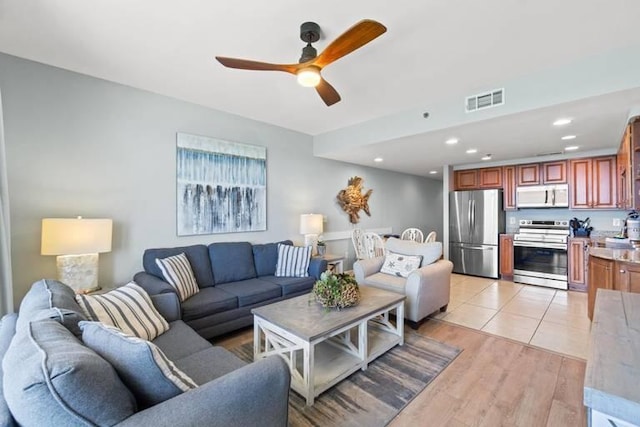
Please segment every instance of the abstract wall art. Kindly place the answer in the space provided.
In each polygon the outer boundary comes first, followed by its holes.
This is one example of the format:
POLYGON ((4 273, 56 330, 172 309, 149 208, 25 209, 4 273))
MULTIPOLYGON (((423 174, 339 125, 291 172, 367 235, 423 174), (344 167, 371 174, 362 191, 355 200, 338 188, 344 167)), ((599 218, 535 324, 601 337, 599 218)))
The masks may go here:
POLYGON ((207 137, 181 133, 177 133, 177 236, 222 233, 260 231, 266 230, 266 148, 207 137))

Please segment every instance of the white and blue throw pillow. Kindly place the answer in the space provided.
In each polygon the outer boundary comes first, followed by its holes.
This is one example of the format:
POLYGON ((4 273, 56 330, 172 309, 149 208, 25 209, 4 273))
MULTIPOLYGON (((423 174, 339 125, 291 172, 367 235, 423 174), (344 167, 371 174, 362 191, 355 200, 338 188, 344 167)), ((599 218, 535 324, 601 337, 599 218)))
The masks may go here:
POLYGON ((300 247, 282 244, 278 244, 278 257, 275 275, 277 277, 308 277, 308 270, 311 258, 312 246, 300 247))
POLYGON ((182 302, 199 292, 199 288, 190 263, 187 257, 183 252, 177 255, 161 259, 156 259, 156 263, 161 271, 164 278, 171 286, 175 288, 177 294, 181 302, 182 302))
POLYGON ((410 273, 419 268, 423 257, 419 255, 406 255, 390 252, 385 256, 385 260, 381 269, 379 272, 405 278, 409 276, 410 273))
POLYGON ((112 365, 122 380, 133 393, 140 406, 144 408, 157 404, 198 386, 191 378, 174 365, 157 346, 149 341, 127 335, 118 329, 98 322, 90 322, 84 321, 79 323, 82 333, 83 342, 112 365))
POLYGON ((148 340, 152 340, 169 329, 169 324, 156 309, 146 291, 134 282, 130 282, 107 293, 94 295, 76 295, 76 299, 87 319, 100 322, 117 328, 127 334, 148 340))

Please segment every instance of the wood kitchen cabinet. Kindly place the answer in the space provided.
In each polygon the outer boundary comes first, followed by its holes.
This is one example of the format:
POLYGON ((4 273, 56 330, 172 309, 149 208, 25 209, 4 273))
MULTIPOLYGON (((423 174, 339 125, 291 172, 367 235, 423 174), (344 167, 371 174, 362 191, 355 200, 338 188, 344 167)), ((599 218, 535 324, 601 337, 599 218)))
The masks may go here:
POLYGON ((513 235, 509 234, 500 234, 499 239, 500 267, 500 275, 502 279, 509 280, 513 280, 514 270, 513 238, 513 235))
POLYGON ((592 209, 596 208, 609 209, 617 207, 616 201, 617 197, 616 191, 617 185, 617 181, 616 156, 601 157, 569 160, 569 168, 570 172, 569 181, 571 190, 570 205, 570 209, 592 209))
POLYGON ((512 210, 516 210, 516 166, 503 166, 503 208, 505 211, 512 210))
POLYGON ((622 209, 634 209, 633 184, 633 174, 632 157, 631 130, 632 126, 628 125, 623 136, 617 155, 618 181, 618 185, 617 189, 618 193, 618 207, 622 209))
POLYGON ((539 185, 541 183, 540 176, 540 164, 536 163, 536 164, 517 165, 517 186, 539 185))
POLYGON ((491 167, 489 168, 462 170, 454 171, 454 184, 455 190, 468 190, 485 189, 502 188, 502 167, 491 167))
POLYGON ((479 188, 479 180, 478 173, 477 169, 473 169, 469 170, 460 170, 454 172, 454 184, 455 190, 474 190, 479 188))
POLYGON ((551 162, 520 165, 517 166, 516 177, 517 186, 525 186, 547 184, 563 184, 567 183, 567 162, 563 160, 551 162))
POLYGON ((568 284, 570 290, 583 291, 587 291, 588 275, 588 257, 587 253, 590 240, 589 238, 570 238, 568 241, 568 284))
POLYGON ((614 289, 622 291, 640 293, 640 264, 616 262, 616 275, 614 289))
POLYGON ((593 310, 595 303, 596 291, 598 288, 613 289, 614 279, 615 279, 614 274, 615 261, 591 256, 589 257, 588 278, 588 315, 589 319, 593 319, 593 310))
POLYGON ((556 161, 553 162, 541 163, 542 184, 565 184, 568 182, 567 175, 567 161, 556 161))

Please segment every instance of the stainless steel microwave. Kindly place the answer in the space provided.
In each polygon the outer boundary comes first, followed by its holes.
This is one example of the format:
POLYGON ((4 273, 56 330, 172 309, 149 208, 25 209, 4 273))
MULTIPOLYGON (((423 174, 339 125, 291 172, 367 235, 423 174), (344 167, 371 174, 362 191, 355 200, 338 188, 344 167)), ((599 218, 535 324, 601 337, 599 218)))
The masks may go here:
POLYGON ((558 185, 524 186, 516 188, 516 208, 560 208, 569 206, 568 184, 560 184, 558 185))

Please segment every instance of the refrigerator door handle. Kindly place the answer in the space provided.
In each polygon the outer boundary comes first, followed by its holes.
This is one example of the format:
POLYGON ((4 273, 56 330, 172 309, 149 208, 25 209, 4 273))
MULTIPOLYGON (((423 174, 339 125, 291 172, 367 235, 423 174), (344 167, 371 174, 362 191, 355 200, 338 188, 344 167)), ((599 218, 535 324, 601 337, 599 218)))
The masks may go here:
POLYGON ((472 200, 471 219, 471 224, 472 236, 476 237, 475 236, 476 230, 475 218, 476 220, 476 205, 475 200, 472 200))
POLYGON ((473 233, 472 224, 472 200, 469 200, 468 203, 468 212, 467 212, 469 228, 469 233, 471 235, 466 238, 470 238, 473 233))

